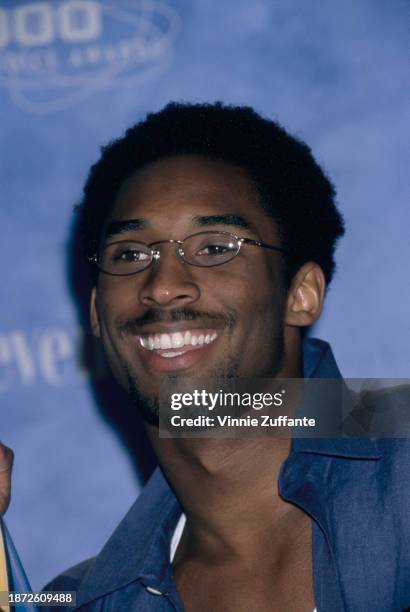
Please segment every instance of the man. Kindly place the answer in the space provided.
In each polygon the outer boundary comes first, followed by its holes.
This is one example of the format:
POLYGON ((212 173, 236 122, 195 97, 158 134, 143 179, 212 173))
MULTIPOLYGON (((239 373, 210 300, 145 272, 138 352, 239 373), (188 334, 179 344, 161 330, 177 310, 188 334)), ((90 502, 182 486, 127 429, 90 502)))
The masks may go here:
POLYGON ((303 340, 303 331, 318 319, 334 268, 333 254, 336 241, 343 233, 343 221, 334 204, 334 189, 305 144, 287 134, 280 126, 243 107, 172 104, 127 131, 124 137, 106 147, 87 180, 81 209, 85 243, 95 282, 91 298, 91 326, 101 340, 114 376, 134 398, 161 466, 98 557, 67 571, 48 586, 51 590, 78 590, 77 607, 92 612, 99 610, 272 611, 402 610, 410 601, 410 530, 405 531, 410 493, 399 485, 401 477, 410 466, 408 445, 367 439, 312 439, 264 438, 226 439, 160 438, 158 434, 159 388, 163 376, 202 378, 336 378, 340 376, 329 346, 319 340, 303 340))

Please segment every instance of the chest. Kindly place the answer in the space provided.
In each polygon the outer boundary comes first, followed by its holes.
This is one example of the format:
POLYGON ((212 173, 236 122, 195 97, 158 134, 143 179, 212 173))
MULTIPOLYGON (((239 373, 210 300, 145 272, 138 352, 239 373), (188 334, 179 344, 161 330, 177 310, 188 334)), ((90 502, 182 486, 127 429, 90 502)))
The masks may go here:
POLYGON ((220 612, 248 612, 253 609, 262 612, 281 612, 286 609, 296 612, 312 612, 315 607, 313 586, 311 545, 304 543, 294 556, 270 564, 261 550, 261 557, 239 563, 228 559, 212 564, 191 557, 174 567, 174 576, 178 592, 183 602, 186 612, 220 612))

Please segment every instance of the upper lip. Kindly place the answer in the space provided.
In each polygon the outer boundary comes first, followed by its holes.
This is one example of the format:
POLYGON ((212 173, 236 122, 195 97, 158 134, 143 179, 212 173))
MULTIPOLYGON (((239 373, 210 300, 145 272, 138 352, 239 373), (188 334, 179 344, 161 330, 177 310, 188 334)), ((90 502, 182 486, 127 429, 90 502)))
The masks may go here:
POLYGON ((169 333, 187 331, 195 329, 213 329, 217 330, 223 327, 221 321, 214 320, 206 321, 193 321, 184 320, 186 321, 172 322, 164 322, 145 325, 137 330, 136 335, 169 333))

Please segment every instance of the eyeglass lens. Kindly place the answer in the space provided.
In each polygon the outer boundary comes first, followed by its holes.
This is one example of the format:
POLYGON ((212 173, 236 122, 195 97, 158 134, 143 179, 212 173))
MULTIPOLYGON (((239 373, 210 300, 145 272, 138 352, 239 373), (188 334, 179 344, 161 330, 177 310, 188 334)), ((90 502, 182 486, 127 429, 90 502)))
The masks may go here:
MULTIPOLYGON (((223 264, 234 258, 239 251, 240 241, 230 234, 214 232, 204 232, 190 236, 183 241, 182 245, 177 246, 180 256, 185 262, 195 266, 210 267, 223 264)), ((153 257, 153 251, 151 247, 143 243, 133 240, 128 241, 119 241, 106 245, 102 250, 98 259, 98 266, 107 273, 117 275, 125 275, 132 274, 145 269, 151 264, 153 257)))

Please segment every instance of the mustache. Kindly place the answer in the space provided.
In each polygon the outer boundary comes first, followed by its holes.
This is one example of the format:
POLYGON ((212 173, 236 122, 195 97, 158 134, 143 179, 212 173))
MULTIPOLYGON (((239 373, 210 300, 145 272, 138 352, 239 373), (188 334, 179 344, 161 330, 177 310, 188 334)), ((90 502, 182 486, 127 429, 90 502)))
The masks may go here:
POLYGON ((145 325, 162 322, 175 322, 186 321, 207 320, 222 322, 224 327, 231 328, 236 324, 237 317, 233 311, 225 313, 216 313, 205 311, 194 310, 184 307, 170 311, 166 311, 159 309, 151 309, 147 311, 139 317, 128 320, 120 326, 120 331, 124 334, 134 334, 141 331, 141 328, 145 325))

